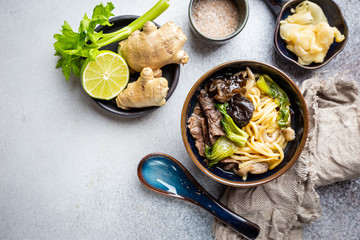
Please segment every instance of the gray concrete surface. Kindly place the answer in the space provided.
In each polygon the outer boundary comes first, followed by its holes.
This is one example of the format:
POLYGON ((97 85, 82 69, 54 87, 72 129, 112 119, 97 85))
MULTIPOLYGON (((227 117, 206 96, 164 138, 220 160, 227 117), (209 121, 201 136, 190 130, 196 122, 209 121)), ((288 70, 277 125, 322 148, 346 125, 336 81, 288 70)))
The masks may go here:
MULTIPOLYGON (((208 191, 218 197, 225 188, 202 174, 190 160, 182 143, 180 129, 180 116, 183 102, 191 86, 204 73, 215 65, 229 60, 240 59, 258 60, 279 67, 299 83, 314 74, 319 73, 325 76, 333 76, 338 73, 344 73, 360 82, 359 59, 360 31, 358 10, 360 6, 359 0, 336 1, 342 9, 350 29, 349 41, 344 51, 325 67, 315 71, 304 71, 285 61, 276 54, 272 43, 274 19, 264 1, 250 0, 250 15, 248 23, 240 35, 225 45, 217 47, 209 47, 198 41, 191 33, 187 16, 188 1, 171 0, 171 7, 156 21, 161 24, 171 19, 180 25, 189 38, 185 48, 190 56, 190 62, 181 69, 180 81, 172 97, 165 106, 143 118, 133 119, 122 119, 99 108, 82 89, 78 79, 73 77, 66 83, 60 70, 55 68, 57 58, 53 56, 53 34, 57 33, 66 19, 75 30, 84 13, 91 14, 92 8, 100 2, 96 0, 28 1, 10 1, 0 0, 1 51, 0 66, 1 81, 0 96, 0 239, 207 239, 211 239, 212 216, 203 210, 188 203, 154 194, 143 187, 138 180, 136 174, 137 164, 142 157, 151 152, 165 152, 180 160, 208 191)), ((304 239, 359 239, 360 205, 360 180, 353 180, 319 188, 323 210, 322 218, 305 229, 304 239)), ((133 14, 140 15, 157 1, 126 0, 114 1, 116 15, 133 14)))

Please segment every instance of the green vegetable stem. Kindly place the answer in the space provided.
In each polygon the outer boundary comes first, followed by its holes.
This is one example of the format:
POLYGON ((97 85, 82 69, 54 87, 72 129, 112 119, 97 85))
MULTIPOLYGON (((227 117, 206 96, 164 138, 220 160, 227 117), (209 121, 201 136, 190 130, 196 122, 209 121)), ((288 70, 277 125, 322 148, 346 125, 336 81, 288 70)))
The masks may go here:
POLYGON ((80 76, 81 67, 87 57, 92 61, 95 60, 100 48, 114 42, 120 41, 127 38, 131 33, 142 28, 146 21, 152 21, 164 12, 169 6, 169 0, 159 0, 157 4, 152 7, 149 11, 128 25, 117 31, 110 33, 96 32, 94 28, 98 25, 110 26, 112 25, 109 21, 109 17, 114 16, 112 12, 115 6, 109 1, 105 7, 102 3, 94 7, 91 19, 85 14, 80 24, 78 32, 74 32, 66 20, 61 29, 61 34, 55 34, 54 37, 57 41, 54 43, 55 53, 56 56, 60 56, 56 66, 57 68, 62 67, 62 71, 67 81, 68 80, 72 71, 76 76, 80 76))
POLYGON ((212 147, 210 147, 207 145, 205 145, 205 149, 204 152, 209 162, 208 165, 210 167, 217 163, 223 159, 232 155, 233 155, 238 148, 234 142, 230 141, 227 137, 223 136, 221 136, 221 137, 217 139, 212 147))
POLYGON ((277 116, 277 121, 278 125, 282 128, 284 128, 288 126, 289 111, 290 102, 288 97, 284 91, 267 75, 265 74, 260 76, 256 83, 258 87, 268 95, 273 98, 280 108, 278 118, 277 116))
POLYGON ((241 129, 236 125, 231 117, 227 112, 226 110, 228 106, 227 102, 222 104, 218 103, 215 103, 215 105, 223 115, 223 119, 221 119, 221 123, 225 131, 226 135, 227 138, 236 143, 241 147, 244 147, 248 138, 249 137, 247 133, 241 129))

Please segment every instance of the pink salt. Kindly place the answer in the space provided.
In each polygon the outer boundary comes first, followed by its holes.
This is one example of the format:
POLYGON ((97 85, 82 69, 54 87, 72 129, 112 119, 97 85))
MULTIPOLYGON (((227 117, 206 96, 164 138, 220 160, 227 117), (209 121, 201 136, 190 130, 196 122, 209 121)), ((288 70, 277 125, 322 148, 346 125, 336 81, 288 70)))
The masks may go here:
POLYGON ((222 38, 230 35, 235 32, 239 23, 239 15, 237 7, 233 0, 197 0, 193 6, 192 14, 197 29, 204 34, 210 37, 215 38, 222 38))

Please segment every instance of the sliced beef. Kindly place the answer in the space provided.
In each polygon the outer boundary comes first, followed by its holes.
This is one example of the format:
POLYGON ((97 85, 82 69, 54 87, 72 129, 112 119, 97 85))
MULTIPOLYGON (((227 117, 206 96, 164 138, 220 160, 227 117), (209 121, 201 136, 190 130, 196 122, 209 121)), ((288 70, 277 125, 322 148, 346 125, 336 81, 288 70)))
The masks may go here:
POLYGON ((207 120, 207 123, 209 132, 209 136, 210 144, 213 145, 218 137, 221 136, 225 135, 225 133, 222 128, 220 122, 221 118, 222 120, 222 115, 220 111, 215 107, 213 99, 210 98, 203 88, 200 92, 199 99, 198 99, 202 110, 207 120))
POLYGON ((193 113, 194 114, 200 116, 198 117, 203 117, 203 113, 200 105, 198 101, 197 102, 194 108, 193 113))
POLYGON ((199 152, 199 155, 205 157, 204 151, 205 145, 205 144, 210 145, 208 128, 206 119, 198 101, 195 106, 192 114, 188 121, 188 127, 190 131, 190 134, 194 137, 195 141, 195 145, 199 152))
POLYGON ((204 139, 204 143, 208 145, 211 145, 209 137, 209 134, 207 121, 205 117, 202 117, 200 118, 201 120, 202 131, 204 139))
POLYGON ((204 157, 205 156, 204 153, 205 145, 202 128, 201 119, 199 116, 193 113, 191 117, 188 120, 188 126, 190 133, 195 140, 195 146, 198 150, 199 151, 199 155, 204 157))
POLYGON ((238 161, 229 157, 222 159, 220 162, 222 169, 224 169, 226 171, 230 171, 235 168, 238 167, 238 161))

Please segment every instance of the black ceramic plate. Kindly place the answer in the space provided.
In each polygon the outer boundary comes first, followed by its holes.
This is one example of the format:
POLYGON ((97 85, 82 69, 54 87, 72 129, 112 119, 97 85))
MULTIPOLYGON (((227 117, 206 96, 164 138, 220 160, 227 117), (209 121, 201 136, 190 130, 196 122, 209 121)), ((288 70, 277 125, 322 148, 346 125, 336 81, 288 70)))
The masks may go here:
MULTIPOLYGON (((116 104, 115 99, 109 100, 101 100, 92 98, 99 106, 108 111, 122 116, 129 117, 138 117, 143 116, 159 108, 160 107, 133 108, 129 110, 125 110, 118 108, 116 104)), ((170 64, 162 67, 162 77, 166 78, 168 82, 169 90, 165 99, 168 100, 174 91, 178 83, 179 76, 180 70, 180 65, 176 64, 170 64)), ((134 15, 125 15, 112 18, 108 21, 114 25, 110 26, 104 26, 100 25, 94 30, 98 31, 103 31, 104 33, 108 33, 116 31, 126 26, 139 17, 134 15)), ((118 42, 115 42, 104 47, 100 50, 109 50, 117 53, 118 49, 118 42)), ((139 72, 135 74, 131 74, 130 76, 129 83, 137 80, 139 76, 139 72)), ((159 27, 159 24, 154 23, 159 27)))

